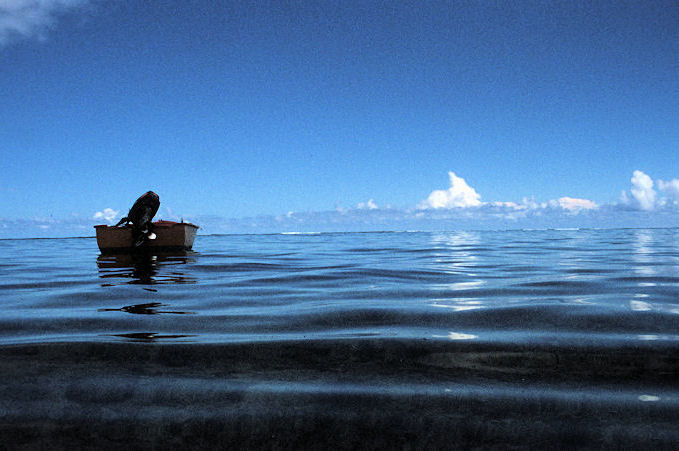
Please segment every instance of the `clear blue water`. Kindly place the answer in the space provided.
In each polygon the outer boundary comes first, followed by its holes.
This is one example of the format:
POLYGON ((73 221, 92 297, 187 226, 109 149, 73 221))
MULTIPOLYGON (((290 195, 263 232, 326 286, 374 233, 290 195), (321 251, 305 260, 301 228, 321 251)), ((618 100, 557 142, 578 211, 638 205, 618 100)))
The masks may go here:
POLYGON ((138 443, 144 445, 199 446, 207 445, 266 446, 415 447, 480 446, 676 447, 679 436, 679 229, 625 229, 617 230, 575 230, 198 236, 193 251, 182 255, 101 256, 93 238, 0 241, 0 348, 5 376, 0 384, 0 432, 12 443, 29 446, 138 443))

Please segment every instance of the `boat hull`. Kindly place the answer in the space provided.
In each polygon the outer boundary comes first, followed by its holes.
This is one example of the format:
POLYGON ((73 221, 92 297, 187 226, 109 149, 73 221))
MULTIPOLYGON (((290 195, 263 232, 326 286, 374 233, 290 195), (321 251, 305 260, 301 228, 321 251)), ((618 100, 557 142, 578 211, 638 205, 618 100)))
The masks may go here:
POLYGON ((99 248, 102 253, 122 253, 152 251, 174 251, 187 250, 191 249, 199 227, 191 223, 164 221, 154 222, 154 232, 157 238, 153 240, 148 240, 141 246, 136 249, 133 245, 132 230, 130 226, 124 227, 116 227, 105 225, 95 225, 97 243, 99 248))

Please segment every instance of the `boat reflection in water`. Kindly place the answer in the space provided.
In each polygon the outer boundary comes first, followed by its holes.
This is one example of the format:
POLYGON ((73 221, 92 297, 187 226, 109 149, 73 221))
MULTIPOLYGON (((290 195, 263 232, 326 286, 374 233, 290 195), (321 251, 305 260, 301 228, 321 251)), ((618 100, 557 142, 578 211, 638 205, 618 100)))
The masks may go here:
MULTIPOLYGON (((97 259, 97 264, 99 271, 99 277, 107 281, 101 284, 102 287, 126 284, 154 285, 159 284, 183 284, 196 283, 196 278, 186 275, 181 266, 194 262, 197 252, 189 251, 176 251, 172 252, 158 253, 101 254, 97 259)), ((148 287, 148 291, 155 291, 148 287)))
POLYGON ((149 319, 166 316, 185 315, 193 315, 195 312, 178 309, 171 305, 153 299, 149 302, 148 296, 157 296, 159 290, 152 286, 175 284, 196 284, 196 278, 186 275, 186 265, 195 261, 196 252, 189 251, 160 252, 149 253, 103 254, 96 259, 102 287, 120 288, 130 285, 140 285, 143 290, 157 294, 144 296, 140 293, 126 295, 127 300, 138 300, 138 303, 120 306, 110 306, 98 309, 102 314, 113 315, 119 312, 137 317, 146 316, 150 321, 134 321, 131 329, 120 333, 106 334, 106 336, 121 338, 132 342, 185 341, 197 336, 193 334, 179 333, 174 332, 175 323, 166 324, 160 331, 153 331, 161 324, 149 319), (140 332, 139 326, 144 327, 140 332))

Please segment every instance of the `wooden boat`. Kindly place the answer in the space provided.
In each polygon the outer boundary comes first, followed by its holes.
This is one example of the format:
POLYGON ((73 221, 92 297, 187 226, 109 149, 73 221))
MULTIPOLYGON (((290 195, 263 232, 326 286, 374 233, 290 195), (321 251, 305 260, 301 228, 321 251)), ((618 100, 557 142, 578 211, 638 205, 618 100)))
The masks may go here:
POLYGON ((147 240, 143 245, 138 248, 133 248, 132 235, 132 230, 130 226, 122 227, 117 227, 105 225, 95 225, 97 243, 102 253, 123 253, 135 251, 168 251, 187 250, 191 249, 199 227, 191 223, 167 221, 161 220, 153 223, 155 226, 153 230, 156 235, 155 240, 147 240))

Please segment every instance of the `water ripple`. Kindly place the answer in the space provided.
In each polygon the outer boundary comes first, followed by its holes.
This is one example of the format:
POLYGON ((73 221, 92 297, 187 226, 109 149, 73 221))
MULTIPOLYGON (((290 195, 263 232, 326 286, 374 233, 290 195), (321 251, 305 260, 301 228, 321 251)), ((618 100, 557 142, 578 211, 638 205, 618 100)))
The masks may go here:
MULTIPOLYGON (((97 430, 103 436, 135 428, 119 422, 133 418, 141 424, 137 437, 164 428, 194 429, 197 438, 211 424, 220 424, 209 431, 260 431, 247 417, 271 421, 260 429, 293 439, 289 432, 325 419, 319 430, 332 432, 334 421, 354 422, 354 432, 367 441, 379 429, 419 437, 435 428, 447 440, 452 432, 470 435, 472 443, 522 448, 528 430, 535 447, 551 447, 566 437, 573 446, 584 436, 594 448, 642 447, 675 448, 679 441, 675 419, 679 417, 679 332, 679 235, 675 229, 597 230, 225 236, 198 236, 195 252, 144 256, 99 256, 94 239, 3 241, 4 261, 0 275, 0 363, 4 377, 0 384, 1 436, 30 437, 45 431, 72 431, 77 424, 112 425, 114 432, 97 430)), ((411 441, 422 446, 445 447, 448 441, 411 441)), ((153 443, 175 444, 155 435, 153 443)))

